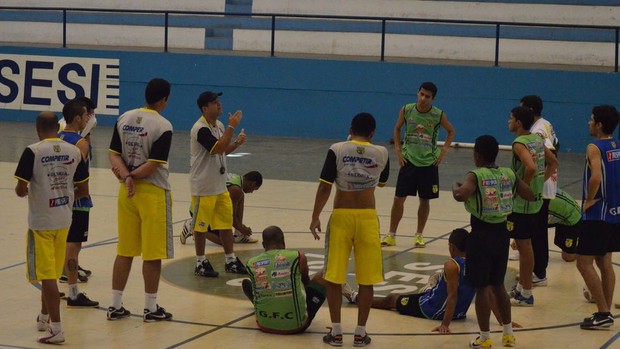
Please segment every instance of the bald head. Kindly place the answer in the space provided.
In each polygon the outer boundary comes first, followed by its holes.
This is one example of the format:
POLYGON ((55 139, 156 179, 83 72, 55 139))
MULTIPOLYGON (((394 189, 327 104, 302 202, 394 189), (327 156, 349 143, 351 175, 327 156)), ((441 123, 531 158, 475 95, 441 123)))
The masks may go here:
POLYGON ((263 246, 265 250, 280 249, 284 249, 285 247, 284 234, 280 227, 274 226, 269 226, 263 230, 262 234, 263 242, 263 246))
POLYGON ((50 138, 57 137, 58 130, 59 126, 58 123, 58 119, 55 113, 48 111, 44 111, 39 114, 36 120, 36 129, 40 139, 50 138))

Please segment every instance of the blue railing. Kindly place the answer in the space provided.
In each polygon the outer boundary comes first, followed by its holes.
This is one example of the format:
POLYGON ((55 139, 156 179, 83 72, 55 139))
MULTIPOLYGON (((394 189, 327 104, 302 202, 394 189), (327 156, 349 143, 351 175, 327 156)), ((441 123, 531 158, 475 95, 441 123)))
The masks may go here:
POLYGON ((388 22, 425 23, 432 24, 481 25, 495 27, 495 48, 494 65, 499 67, 499 52, 502 27, 520 27, 543 28, 576 29, 590 30, 591 29, 611 31, 615 34, 614 59, 614 72, 619 72, 619 66, 620 26, 584 25, 539 23, 460 20, 415 18, 356 16, 326 15, 284 14, 262 13, 234 13, 187 11, 141 10, 111 9, 77 8, 15 7, 0 7, 0 10, 21 11, 39 11, 62 12, 63 32, 63 47, 67 47, 67 13, 75 12, 115 13, 138 14, 149 14, 162 15, 164 19, 164 31, 163 44, 164 52, 168 52, 168 42, 169 20, 170 15, 220 16, 221 17, 228 16, 262 18, 271 18, 271 45, 270 52, 271 56, 275 56, 275 33, 277 29, 277 19, 311 19, 368 21, 381 23, 381 37, 380 60, 385 61, 385 49, 386 27, 388 22))

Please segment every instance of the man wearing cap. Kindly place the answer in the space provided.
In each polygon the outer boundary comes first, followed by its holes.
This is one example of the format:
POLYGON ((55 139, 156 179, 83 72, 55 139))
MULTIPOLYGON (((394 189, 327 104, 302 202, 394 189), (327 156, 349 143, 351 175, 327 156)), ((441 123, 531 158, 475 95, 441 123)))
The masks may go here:
POLYGON ((195 122, 190 132, 190 189, 192 197, 192 223, 195 241, 196 259, 195 275, 206 277, 216 277, 220 274, 215 271, 205 255, 206 232, 210 229, 220 231, 220 237, 225 254, 225 271, 238 274, 248 274, 245 266, 235 255, 233 249, 233 210, 231 198, 226 186, 227 169, 226 164, 226 155, 234 151, 245 142, 246 137, 243 128, 232 143, 234 130, 239 124, 242 118, 242 113, 239 109, 233 114, 229 114, 227 128, 218 118, 222 112, 222 107, 218 97, 223 94, 207 91, 200 94, 197 100, 197 104, 202 116, 195 122))

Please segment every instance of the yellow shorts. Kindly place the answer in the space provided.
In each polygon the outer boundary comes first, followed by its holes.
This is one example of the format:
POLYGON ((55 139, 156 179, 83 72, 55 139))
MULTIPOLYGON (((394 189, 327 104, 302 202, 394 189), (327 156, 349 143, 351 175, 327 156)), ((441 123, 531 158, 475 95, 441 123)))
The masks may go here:
POLYGON ((328 224, 325 240, 325 272, 324 277, 327 281, 337 284, 345 284, 349 257, 352 246, 354 251, 356 282, 361 285, 373 285, 384 281, 380 234, 378 217, 375 209, 334 209, 328 224))
POLYGON ((119 239, 117 249, 118 256, 133 257, 142 255, 142 259, 146 261, 173 258, 174 253, 173 248, 172 210, 172 200, 170 191, 161 188, 145 181, 137 181, 135 195, 131 198, 127 198, 127 189, 125 185, 120 186, 118 198, 118 233, 119 239))
POLYGON ((27 278, 30 282, 45 280, 54 280, 59 278, 62 273, 65 260, 66 246, 66 240, 68 235, 69 227, 56 230, 28 230, 27 235, 27 278))
POLYGON ((225 191, 224 193, 210 196, 192 196, 193 227, 195 232, 204 233, 211 227, 211 230, 231 230, 233 226, 233 212, 232 203, 229 192, 225 191))

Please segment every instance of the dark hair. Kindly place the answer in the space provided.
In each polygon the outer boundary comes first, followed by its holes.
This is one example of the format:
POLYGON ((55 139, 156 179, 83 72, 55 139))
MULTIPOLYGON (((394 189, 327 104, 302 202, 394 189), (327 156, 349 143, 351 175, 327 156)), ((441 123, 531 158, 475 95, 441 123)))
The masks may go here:
POLYGON ((462 252, 466 252, 467 246, 467 241, 469 236, 469 232, 463 228, 459 228, 452 231, 449 237, 449 243, 453 244, 458 250, 462 252))
POLYGON ((76 116, 81 116, 86 110, 86 105, 81 101, 77 99, 72 99, 63 106, 62 114, 65 119, 66 123, 69 124, 73 122, 76 116))
POLYGON ((376 128, 376 122, 373 116, 369 113, 365 112, 362 112, 354 116, 351 123, 351 134, 356 136, 369 137, 376 128))
POLYGON ((616 128, 619 122, 619 116, 617 111, 615 107, 610 105, 602 105, 600 106, 596 106, 592 109, 592 113, 594 120, 597 124, 599 121, 602 125, 602 131, 606 134, 611 135, 616 128))
POLYGON ((58 132, 59 125, 58 124, 58 119, 55 113, 49 111, 45 111, 40 113, 37 117, 36 122, 36 130, 40 132, 58 132))
POLYGON ((83 103, 87 109, 87 112, 92 112, 97 107, 91 99, 87 97, 83 96, 82 97, 78 97, 75 99, 83 103))
POLYGON ((420 86, 418 91, 422 89, 424 89, 429 91, 432 93, 432 97, 435 98, 437 94, 438 90, 436 85, 432 82, 423 82, 420 86))
POLYGON ((262 235, 264 245, 273 245, 280 244, 284 245, 284 234, 280 227, 274 226, 269 226, 263 230, 262 235))
POLYGON ((525 130, 529 130, 531 127, 534 121, 534 114, 531 108, 519 106, 512 109, 511 112, 512 115, 515 119, 516 120, 521 122, 523 127, 525 130))
POLYGON ((499 145, 495 137, 488 135, 483 135, 476 138, 474 147, 474 151, 480 155, 485 162, 490 163, 494 163, 496 159, 499 149, 499 145))
POLYGON ((259 188, 262 184, 263 180, 262 174, 257 171, 251 171, 242 176, 244 177, 244 179, 254 182, 259 188))
POLYGON ((530 108, 533 112, 535 117, 536 116, 540 116, 542 112, 543 108, 543 103, 542 98, 536 95, 528 95, 523 97, 519 102, 523 105, 522 106, 530 108))
POLYGON ((145 91, 145 98, 148 105, 151 105, 156 103, 163 99, 166 99, 170 96, 171 86, 169 82, 163 79, 159 78, 154 78, 148 82, 145 91))

